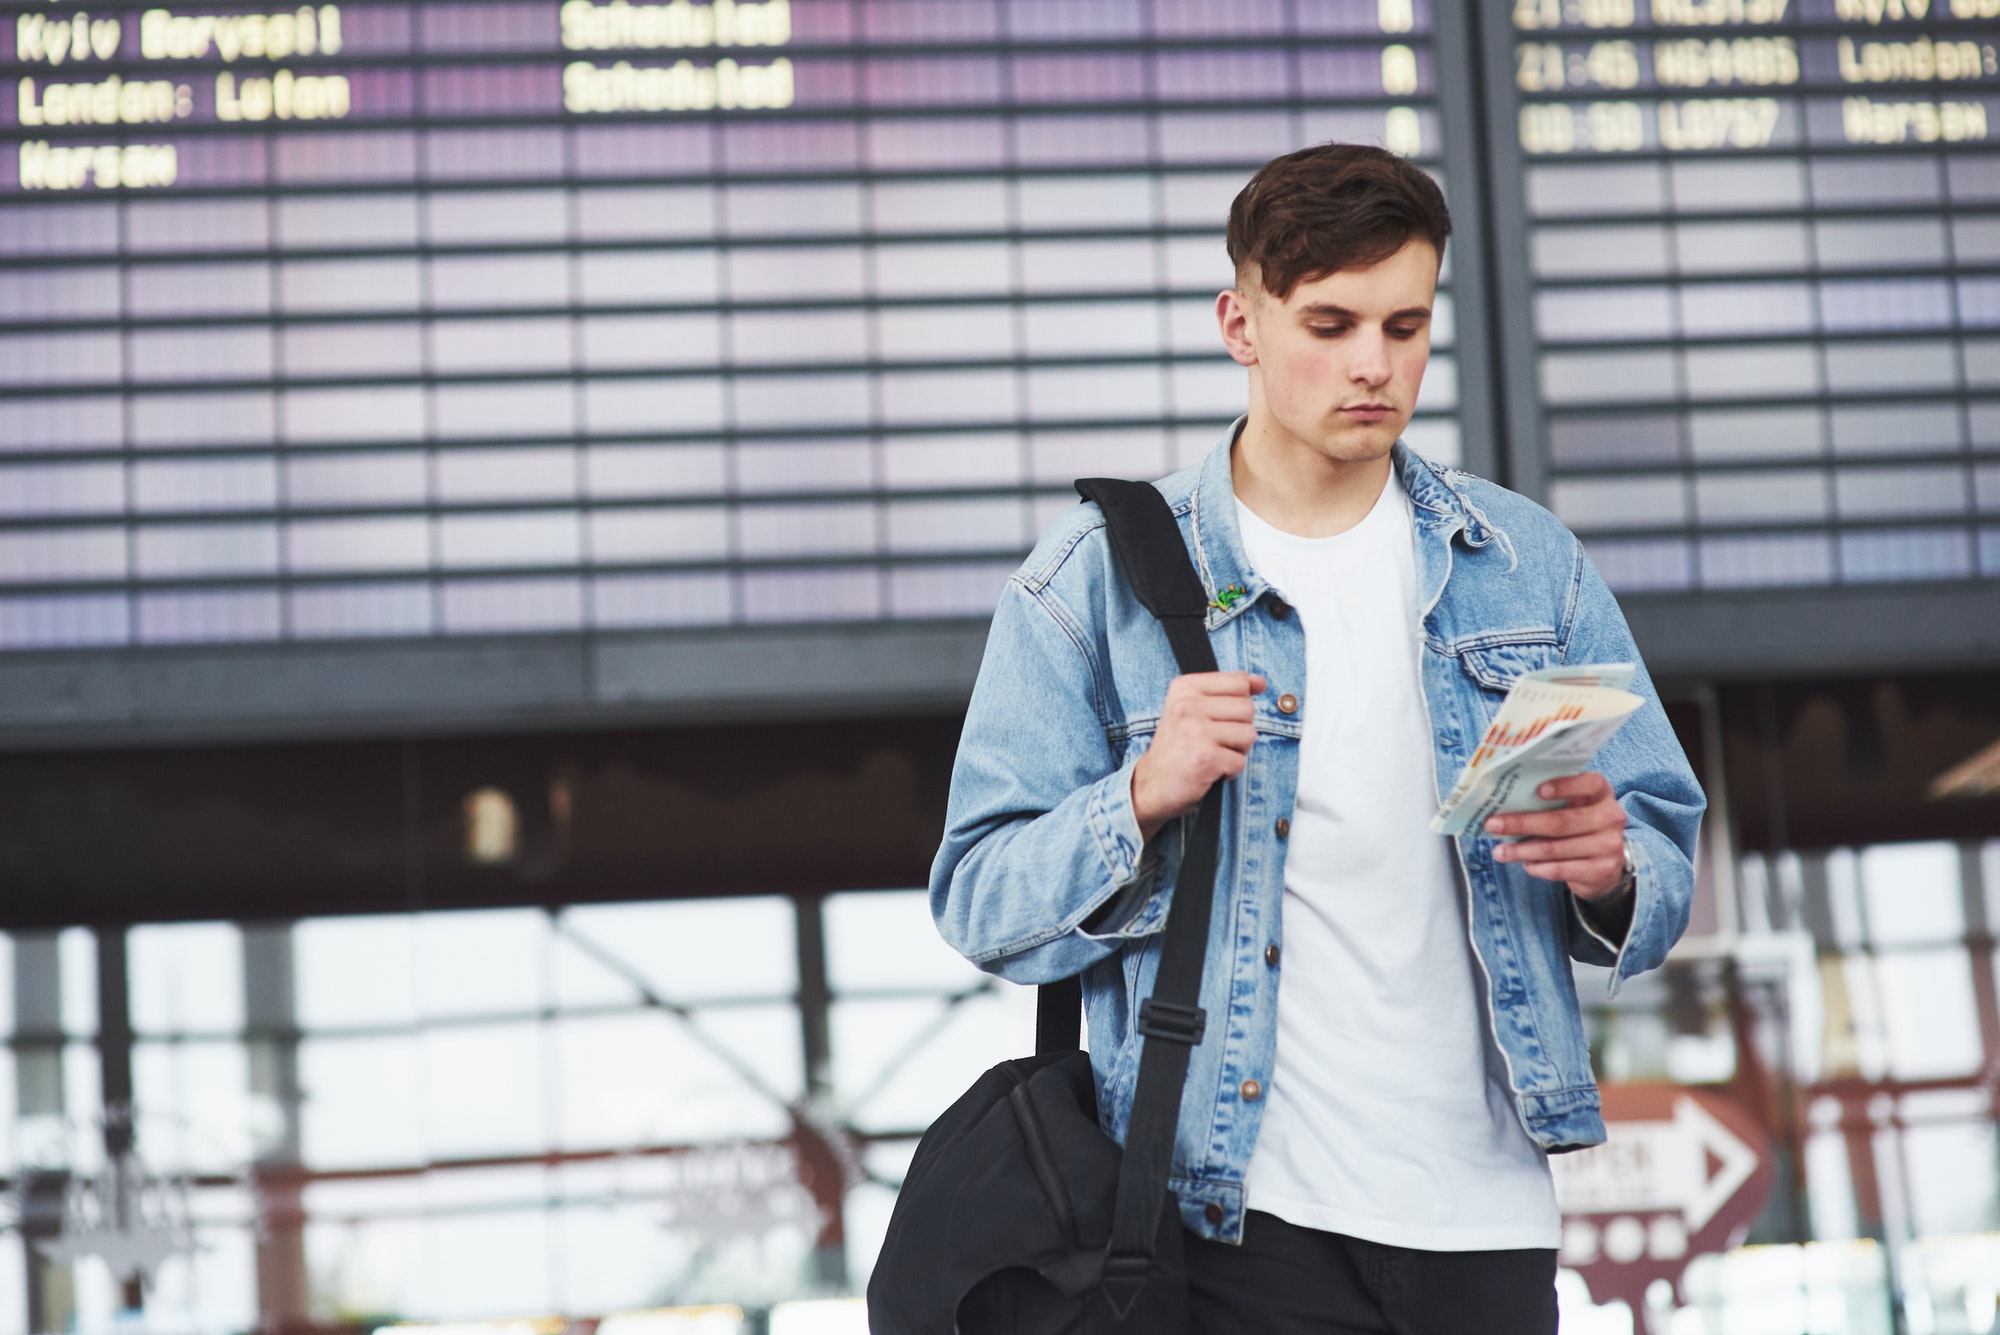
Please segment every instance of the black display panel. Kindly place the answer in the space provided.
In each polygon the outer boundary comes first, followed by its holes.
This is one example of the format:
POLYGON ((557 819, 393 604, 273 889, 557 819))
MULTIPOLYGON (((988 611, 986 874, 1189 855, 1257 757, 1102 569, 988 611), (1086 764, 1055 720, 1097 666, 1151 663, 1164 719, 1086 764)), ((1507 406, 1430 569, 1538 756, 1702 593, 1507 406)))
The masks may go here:
POLYGON ((1582 534, 1613 585, 1635 594, 1979 582, 2000 573, 2000 155, 1999 8, 1985 0, 1525 0, 1486 11, 1509 35, 1508 68, 1494 71, 1493 143, 1508 139, 1521 173, 1508 224, 1518 284, 1510 315, 1521 335, 1510 370, 1541 411, 1516 415, 1514 453, 1521 473, 1582 534))
MULTIPOLYGON (((500 0, 490 3, 133 7, 7 5, 0 45, 9 84, 0 165, 0 650, 635 631, 979 617, 1078 474, 1158 475, 1200 455, 1243 404, 1244 373, 1221 353, 1210 305, 1230 277, 1220 237, 1229 198, 1267 157, 1325 138, 1372 140, 1436 166, 1441 136, 1429 0, 814 0, 648 4, 500 0)), ((1460 454, 1449 309, 1413 441, 1447 460, 1460 454)))
POLYGON ((614 712, 706 697, 716 664, 741 664, 719 688, 804 709, 859 682, 877 703, 962 696, 997 587, 1082 474, 1159 475, 1198 456, 1243 404, 1244 381, 1212 330, 1228 198, 1271 155, 1330 137, 1385 143, 1441 176, 1457 218, 1432 367, 1410 441, 1545 500, 1584 537, 1656 664, 1677 675, 2000 658, 2000 309, 1999 0, 773 0, 769 3, 359 3, 296 8, 0 5, 0 676, 6 719, 88 720, 118 736, 136 719, 376 717, 614 712))

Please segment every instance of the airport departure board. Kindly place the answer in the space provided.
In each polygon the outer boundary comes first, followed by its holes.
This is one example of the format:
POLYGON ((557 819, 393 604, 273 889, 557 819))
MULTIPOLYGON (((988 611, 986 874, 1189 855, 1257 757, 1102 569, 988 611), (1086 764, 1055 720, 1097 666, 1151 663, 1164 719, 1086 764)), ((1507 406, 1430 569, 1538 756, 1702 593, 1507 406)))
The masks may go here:
MULTIPOLYGON (((1159 475, 1201 455, 1245 402, 1244 372, 1221 353, 1211 303, 1230 278, 1221 240, 1228 203, 1254 166, 1323 139, 1370 140, 1441 171, 1431 0, 582 0, 139 7, 34 1, 5 6, 0 158, 0 647, 19 650, 981 618, 1040 527, 1073 501, 1076 475, 1159 475)), ((1449 295, 1413 443, 1448 460, 1459 452, 1449 295)))
MULTIPOLYGON (((81 663, 97 651, 326 655, 485 641, 632 648, 815 626, 858 645, 962 623, 958 666, 885 668, 898 691, 926 672, 954 691, 1001 583, 1083 474, 1160 475, 1201 455, 1245 402, 1245 381, 1213 330, 1227 203, 1257 164, 1327 138, 1382 143, 1440 176, 1458 222, 1414 445, 1543 499, 1581 534, 1657 660, 1696 674, 1716 663, 1813 664, 1827 624, 1851 662, 1992 651, 2000 612, 2000 0, 573 0, 142 7, 14 0, 0 20, 0 664, 81 663)), ((800 649, 779 696, 848 673, 800 649)), ((632 692, 682 670, 633 658, 632 692)), ((81 700, 75 678, 4 689, 81 700)), ((291 688, 307 708, 325 675, 291 688)))
POLYGON ((1513 264, 1526 267, 1532 354, 1517 358, 1512 376, 1542 410, 1532 453, 1513 443, 1557 511, 1581 532, 1613 585, 1629 593, 1971 580, 2000 574, 2000 109, 2000 4, 1993 0, 1522 0, 1491 12, 1512 43, 1504 75, 1522 177, 1513 264))

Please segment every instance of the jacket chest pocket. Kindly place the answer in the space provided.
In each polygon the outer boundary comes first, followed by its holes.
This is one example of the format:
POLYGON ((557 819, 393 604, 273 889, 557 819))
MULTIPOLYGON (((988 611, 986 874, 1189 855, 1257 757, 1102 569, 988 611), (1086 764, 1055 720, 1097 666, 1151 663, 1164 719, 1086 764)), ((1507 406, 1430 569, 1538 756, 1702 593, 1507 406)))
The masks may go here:
POLYGON ((1517 680, 1523 675, 1558 665, 1560 661, 1556 644, 1552 636, 1499 643, 1486 643, 1458 650, 1454 655, 1463 674, 1478 688, 1489 717, 1517 680))

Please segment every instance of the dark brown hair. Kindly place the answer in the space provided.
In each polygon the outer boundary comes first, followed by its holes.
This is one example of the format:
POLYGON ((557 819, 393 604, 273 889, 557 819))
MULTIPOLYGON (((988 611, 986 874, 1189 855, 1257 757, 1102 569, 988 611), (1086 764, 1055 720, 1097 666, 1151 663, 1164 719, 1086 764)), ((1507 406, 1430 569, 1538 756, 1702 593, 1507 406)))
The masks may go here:
POLYGON ((1282 302, 1300 282, 1314 281, 1339 270, 1378 264, 1415 239, 1428 241, 1441 257, 1452 226, 1441 191, 1431 177, 1409 162, 1379 147, 1331 142, 1280 156, 1259 169, 1232 202, 1227 229, 1227 252, 1242 283, 1247 267, 1255 266, 1264 290, 1282 302))

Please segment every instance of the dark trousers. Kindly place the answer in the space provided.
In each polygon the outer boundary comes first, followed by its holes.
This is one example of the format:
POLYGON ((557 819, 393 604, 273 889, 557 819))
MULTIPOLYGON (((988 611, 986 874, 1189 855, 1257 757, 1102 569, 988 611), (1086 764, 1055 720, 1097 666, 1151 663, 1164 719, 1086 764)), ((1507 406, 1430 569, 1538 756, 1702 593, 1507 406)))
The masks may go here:
POLYGON ((1556 1335, 1555 1250, 1439 1252, 1403 1248, 1300 1227, 1263 1212, 1250 1211, 1241 1247, 1188 1236, 1187 1261, 1195 1335, 1556 1335))

